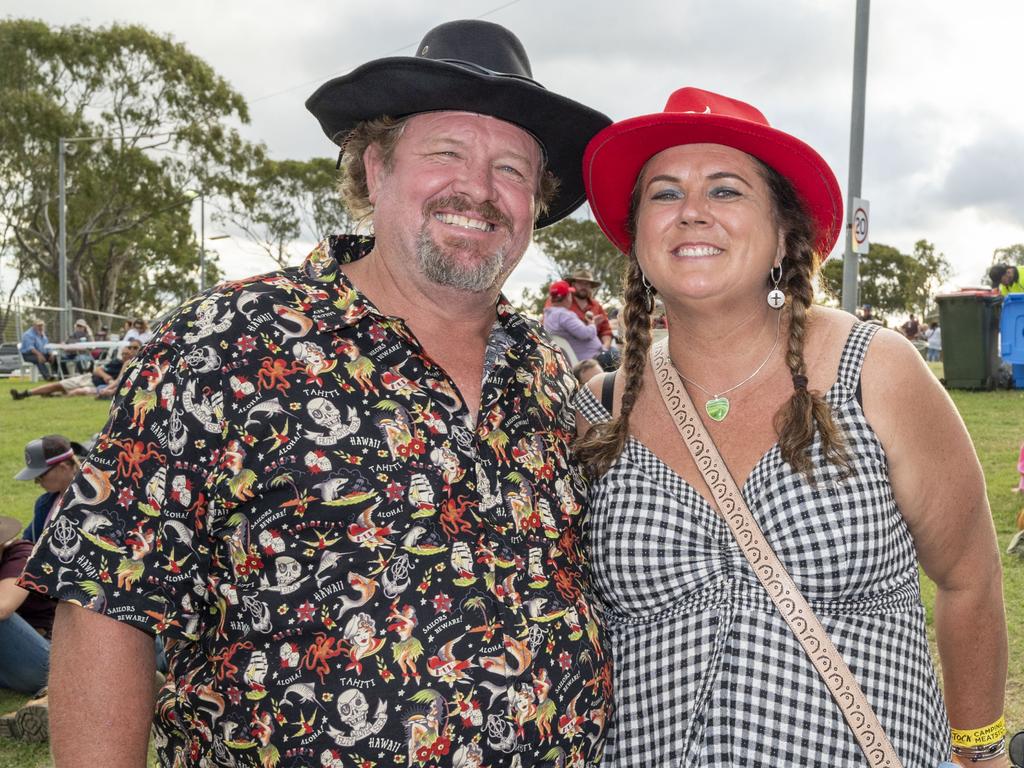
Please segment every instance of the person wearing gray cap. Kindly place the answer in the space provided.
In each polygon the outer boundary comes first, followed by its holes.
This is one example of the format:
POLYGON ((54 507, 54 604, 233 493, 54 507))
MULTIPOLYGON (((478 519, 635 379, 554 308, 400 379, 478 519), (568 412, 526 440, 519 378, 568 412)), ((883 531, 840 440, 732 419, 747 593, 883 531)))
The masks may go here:
POLYGON ((128 369, 110 421, 26 567, 26 583, 60 597, 50 690, 55 765, 143 765, 154 706, 142 668, 151 662, 151 634, 167 635, 170 675, 157 700, 154 743, 163 765, 299 766, 383 765, 596 766, 603 750, 612 674, 580 544, 585 482, 571 456, 576 383, 560 350, 500 294, 503 282, 525 253, 535 230, 566 217, 583 202, 582 153, 589 139, 609 122, 605 116, 539 85, 520 40, 500 25, 477 20, 448 22, 428 32, 413 55, 377 59, 323 85, 306 104, 342 154, 342 191, 351 212, 372 222, 373 237, 329 236, 300 267, 215 287, 167 319, 128 369))
POLYGON ((84 458, 86 451, 84 446, 61 435, 53 434, 30 441, 24 449, 25 467, 15 475, 14 480, 35 481, 45 491, 36 500, 32 520, 22 534, 22 538, 32 542, 36 541, 63 494, 70 485, 79 468, 79 458, 84 458))

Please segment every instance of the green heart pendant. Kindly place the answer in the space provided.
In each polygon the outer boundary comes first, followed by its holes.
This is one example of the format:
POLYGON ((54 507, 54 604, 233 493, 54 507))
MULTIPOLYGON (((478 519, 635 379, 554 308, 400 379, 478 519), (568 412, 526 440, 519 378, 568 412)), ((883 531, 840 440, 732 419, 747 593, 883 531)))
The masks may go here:
POLYGON ((728 399, 722 396, 710 399, 705 404, 705 409, 709 417, 716 422, 722 422, 729 412, 730 404, 728 399))

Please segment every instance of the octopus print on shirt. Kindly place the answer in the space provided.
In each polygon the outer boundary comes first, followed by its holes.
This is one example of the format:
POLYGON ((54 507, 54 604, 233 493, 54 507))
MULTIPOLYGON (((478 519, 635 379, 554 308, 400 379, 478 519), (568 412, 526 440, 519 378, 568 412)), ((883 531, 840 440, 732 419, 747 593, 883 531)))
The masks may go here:
POLYGON ((584 486, 567 448, 575 427, 570 403, 576 386, 562 356, 501 299, 491 337, 479 414, 470 414, 450 378, 429 357, 399 318, 383 316, 348 282, 338 265, 369 252, 370 239, 338 237, 319 245, 301 267, 216 287, 168 320, 131 366, 98 443, 45 532, 22 578, 24 586, 98 611, 166 638, 172 671, 158 699, 155 738, 160 759, 168 766, 594 766, 600 759, 612 680, 598 621, 587 598, 587 573, 579 538, 584 486))

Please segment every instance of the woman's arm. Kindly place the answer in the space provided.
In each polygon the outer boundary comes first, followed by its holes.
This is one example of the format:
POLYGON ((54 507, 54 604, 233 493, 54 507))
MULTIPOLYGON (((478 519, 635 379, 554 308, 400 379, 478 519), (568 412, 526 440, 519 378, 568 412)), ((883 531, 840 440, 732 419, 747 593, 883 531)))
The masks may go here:
POLYGON ((935 628, 944 681, 946 703, 951 725, 955 729, 976 729, 993 723, 1003 714, 1007 660, 1007 633, 1003 603, 1000 558, 981 467, 968 432, 949 397, 911 344, 890 331, 879 331, 869 349, 862 381, 866 417, 885 447, 895 499, 913 536, 920 564, 936 585, 935 628))

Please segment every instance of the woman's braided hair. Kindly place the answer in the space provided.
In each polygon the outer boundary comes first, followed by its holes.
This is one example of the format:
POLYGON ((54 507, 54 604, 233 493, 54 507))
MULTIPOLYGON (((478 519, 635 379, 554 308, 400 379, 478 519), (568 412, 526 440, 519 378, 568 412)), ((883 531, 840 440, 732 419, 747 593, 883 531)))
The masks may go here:
MULTIPOLYGON (((754 158, 770 192, 775 218, 785 234, 785 249, 780 286, 786 293, 791 315, 785 361, 794 379, 794 394, 776 413, 774 422, 782 458, 813 482, 813 467, 809 453, 816 431, 820 436, 827 461, 849 470, 849 460, 842 433, 832 417, 831 410, 821 394, 808 390, 803 350, 808 312, 813 302, 813 282, 822 262, 814 247, 815 224, 788 181, 772 168, 754 158)), ((576 443, 575 452, 593 478, 603 476, 621 453, 629 437, 629 417, 643 386, 643 374, 651 341, 648 291, 635 253, 635 235, 640 196, 639 176, 630 200, 629 227, 632 243, 624 284, 624 303, 622 314, 625 330, 621 370, 625 378, 619 414, 608 421, 595 425, 576 443)))

